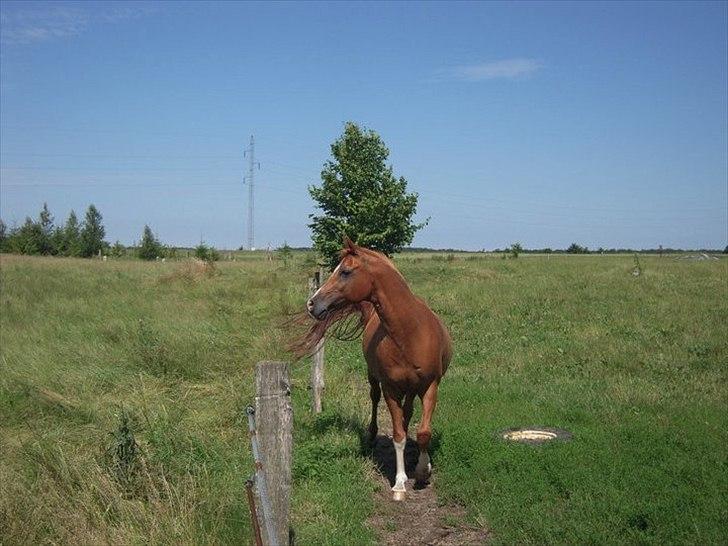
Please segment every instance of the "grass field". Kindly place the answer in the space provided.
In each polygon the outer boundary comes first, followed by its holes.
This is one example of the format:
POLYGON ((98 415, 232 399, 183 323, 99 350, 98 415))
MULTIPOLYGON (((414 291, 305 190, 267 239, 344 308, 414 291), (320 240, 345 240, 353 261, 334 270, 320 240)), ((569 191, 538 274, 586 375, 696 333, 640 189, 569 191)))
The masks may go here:
MULTIPOLYGON (((532 256, 515 259, 405 255, 396 261, 412 286, 441 315, 453 334, 456 357, 443 383, 434 423, 434 481, 442 501, 463 504, 469 522, 488 526, 495 544, 724 544, 728 542, 728 260, 700 262, 641 256, 642 275, 634 277, 632 256, 532 256), (560 426, 573 432, 573 441, 536 447, 506 444, 495 435, 502 429, 526 425, 560 426)), ((307 267, 299 254, 289 265, 257 259, 221 263, 211 276, 178 262, 100 261, 2 256, 0 305, 0 544, 216 544, 245 543, 250 535, 243 485, 252 470, 244 411, 253 394, 252 370, 256 360, 286 358, 281 316, 300 309, 306 296, 307 267)), ((358 343, 327 343, 325 412, 315 419, 308 411, 308 360, 294 364, 295 432, 293 522, 298 544, 373 544, 377 538, 365 521, 374 510, 374 464, 362 454, 359 435, 369 413, 365 369, 358 343)))

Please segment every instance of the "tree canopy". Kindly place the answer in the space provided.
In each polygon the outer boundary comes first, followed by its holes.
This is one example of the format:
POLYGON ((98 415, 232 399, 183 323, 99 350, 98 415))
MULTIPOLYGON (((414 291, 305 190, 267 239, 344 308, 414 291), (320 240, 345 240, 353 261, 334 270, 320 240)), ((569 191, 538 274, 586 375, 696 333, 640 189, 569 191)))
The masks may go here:
POLYGON ((90 257, 98 253, 105 245, 104 239, 105 235, 105 229, 102 223, 102 215, 92 203, 88 208, 85 216, 85 220, 80 235, 80 255, 84 257, 90 257))
POLYGON ((589 253, 588 247, 584 246, 582 246, 576 243, 572 243, 566 250, 567 253, 576 254, 585 254, 589 253))
POLYGON ((105 230, 101 222, 102 216, 92 204, 89 208, 84 225, 80 225, 74 211, 71 211, 65 224, 54 225, 54 218, 45 202, 37 220, 27 217, 21 227, 12 227, 9 231, 0 219, 0 251, 31 255, 35 254, 69 256, 93 256, 101 249, 105 248, 107 244, 103 239, 105 230))
POLYGON ((163 255, 163 247, 156 237, 149 226, 145 224, 141 241, 138 250, 138 255, 141 259, 148 260, 153 260, 163 255))
POLYGON ((81 230, 75 211, 71 210, 69 216, 63 229, 62 244, 62 254, 68 256, 79 256, 81 253, 81 230))
POLYGON ((48 255, 52 254, 54 249, 52 240, 54 228, 54 219, 48 207, 47 203, 44 203, 41 211, 39 215, 39 225, 40 229, 38 243, 40 253, 44 255, 48 255))
POLYGON ((354 123, 350 122, 345 125, 344 134, 331 145, 331 159, 326 162, 321 173, 322 185, 318 187, 310 186, 308 191, 323 213, 310 215, 314 247, 332 267, 337 263, 343 235, 347 235, 356 243, 390 255, 411 242, 416 232, 426 225, 427 221, 418 224, 411 221, 416 211, 418 197, 417 193, 407 193, 407 182, 405 178, 394 176, 392 167, 386 163, 390 152, 379 135, 374 131, 361 128, 354 123))

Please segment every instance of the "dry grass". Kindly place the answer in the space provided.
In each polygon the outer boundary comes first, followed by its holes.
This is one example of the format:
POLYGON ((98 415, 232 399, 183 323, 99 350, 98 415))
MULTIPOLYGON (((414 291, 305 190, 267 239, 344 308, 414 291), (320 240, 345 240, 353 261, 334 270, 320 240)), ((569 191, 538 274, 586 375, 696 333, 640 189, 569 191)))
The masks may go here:
POLYGON ((197 259, 191 259, 183 262, 176 267, 174 271, 162 275, 159 279, 159 283, 170 283, 174 282, 195 283, 213 277, 219 273, 214 262, 210 262, 197 259))

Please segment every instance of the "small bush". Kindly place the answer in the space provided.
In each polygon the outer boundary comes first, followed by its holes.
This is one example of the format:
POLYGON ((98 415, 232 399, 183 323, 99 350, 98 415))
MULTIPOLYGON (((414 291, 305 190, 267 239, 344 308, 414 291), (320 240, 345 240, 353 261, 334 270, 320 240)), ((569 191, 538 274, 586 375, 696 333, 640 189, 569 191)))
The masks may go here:
POLYGON ((113 257, 119 258, 126 255, 126 247, 117 240, 110 248, 110 255, 113 257))
POLYGON ((213 246, 208 246, 202 242, 195 248, 195 257, 206 262, 212 262, 220 260, 220 254, 213 246))
POLYGON ((287 242, 284 242, 284 245, 277 249, 276 251, 278 259, 282 260, 284 264, 284 267, 287 267, 289 261, 293 255, 291 247, 289 246, 287 242))
POLYGON ((634 265, 632 273, 633 276, 639 276, 643 273, 643 269, 638 256, 635 253, 633 257, 634 263, 634 265))
POLYGON ((119 422, 115 431, 110 434, 114 438, 106 451, 105 458, 110 472, 126 494, 133 495, 138 488, 138 480, 140 468, 140 450, 132 430, 131 420, 127 412, 122 408, 119 418, 119 422))

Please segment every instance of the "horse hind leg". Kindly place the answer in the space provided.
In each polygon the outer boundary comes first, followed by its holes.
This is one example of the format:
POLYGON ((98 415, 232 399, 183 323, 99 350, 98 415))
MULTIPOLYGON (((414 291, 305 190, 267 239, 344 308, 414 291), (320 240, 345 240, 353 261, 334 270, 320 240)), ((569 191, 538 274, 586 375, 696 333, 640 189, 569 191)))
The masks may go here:
POLYGON ((381 395, 381 389, 379 381, 376 378, 369 376, 370 390, 370 397, 372 405, 372 409, 371 420, 368 429, 368 441, 371 446, 375 443, 378 431, 377 420, 377 410, 381 395))
POLYGON ((431 472, 431 466, 429 452, 429 446, 432 434, 431 427, 432 418, 437 400, 437 394, 438 382, 432 382, 422 398, 422 418, 417 433, 417 441, 419 449, 419 457, 417 465, 415 469, 415 484, 418 486, 424 486, 429 480, 431 472))

